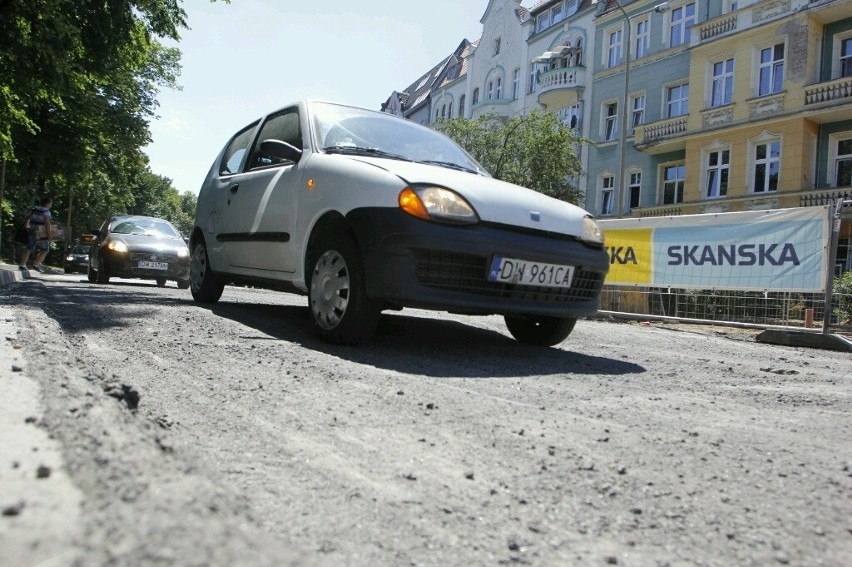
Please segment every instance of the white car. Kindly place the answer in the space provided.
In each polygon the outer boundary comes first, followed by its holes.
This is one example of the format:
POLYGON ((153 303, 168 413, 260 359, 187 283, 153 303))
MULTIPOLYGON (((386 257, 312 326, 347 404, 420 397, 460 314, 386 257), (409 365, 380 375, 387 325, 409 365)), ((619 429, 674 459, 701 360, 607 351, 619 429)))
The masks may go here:
POLYGON ((332 103, 301 101, 265 116, 234 134, 214 162, 199 193, 194 231, 191 236, 190 289, 196 302, 218 302, 226 284, 250 285, 307 294, 316 334, 328 342, 354 345, 371 338, 382 310, 413 307, 469 314, 502 314, 511 334, 521 342, 550 346, 568 337, 579 316, 595 313, 609 263, 599 225, 581 208, 522 187, 495 180, 460 147, 443 134, 389 114, 332 103))

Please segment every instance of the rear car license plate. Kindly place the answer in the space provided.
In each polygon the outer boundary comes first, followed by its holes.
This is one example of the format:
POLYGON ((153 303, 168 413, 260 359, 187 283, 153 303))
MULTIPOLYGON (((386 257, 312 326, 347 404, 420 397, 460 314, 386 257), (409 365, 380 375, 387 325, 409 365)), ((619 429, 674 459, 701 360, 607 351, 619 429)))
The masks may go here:
POLYGON ((168 263, 163 262, 143 261, 138 261, 138 268, 143 269, 168 270, 168 263))
POLYGON ((575 266, 544 263, 514 258, 508 258, 500 256, 495 256, 492 262, 488 277, 488 281, 523 285, 545 287, 570 288, 575 270, 575 266))

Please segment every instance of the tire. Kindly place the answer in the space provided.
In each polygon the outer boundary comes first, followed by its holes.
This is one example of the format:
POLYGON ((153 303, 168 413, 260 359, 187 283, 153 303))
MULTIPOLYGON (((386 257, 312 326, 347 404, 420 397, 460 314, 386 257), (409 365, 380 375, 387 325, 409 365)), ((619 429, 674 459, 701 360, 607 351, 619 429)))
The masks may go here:
POLYGON ((315 247, 309 261, 310 270, 308 283, 309 305, 315 332, 320 339, 330 343, 353 346, 363 343, 373 336, 379 319, 381 304, 367 297, 364 271, 359 251, 352 239, 343 235, 336 241, 322 238, 315 247))
POLYGON ((187 282, 193 297, 195 301, 202 303, 216 303, 220 298, 224 289, 224 284, 218 281, 211 272, 205 243, 202 239, 194 248, 192 253, 190 267, 190 280, 187 282))
POLYGON ((516 340, 522 343, 539 346, 552 346, 560 343, 570 335, 576 323, 577 318, 564 318, 544 316, 511 316, 505 315, 504 319, 510 333, 516 340))
POLYGON ((167 279, 165 278, 156 278, 156 283, 158 287, 165 287, 167 282, 167 279))
POLYGON ((190 282, 187 278, 187 280, 177 280, 177 287, 180 289, 188 289, 190 285, 190 282))
POLYGON ((106 264, 102 256, 99 263, 100 269, 96 273, 96 279, 97 283, 101 284, 105 284, 109 283, 110 277, 106 264))
POLYGON ((92 267, 90 263, 87 270, 87 278, 90 283, 96 283, 97 279, 97 273, 92 267))

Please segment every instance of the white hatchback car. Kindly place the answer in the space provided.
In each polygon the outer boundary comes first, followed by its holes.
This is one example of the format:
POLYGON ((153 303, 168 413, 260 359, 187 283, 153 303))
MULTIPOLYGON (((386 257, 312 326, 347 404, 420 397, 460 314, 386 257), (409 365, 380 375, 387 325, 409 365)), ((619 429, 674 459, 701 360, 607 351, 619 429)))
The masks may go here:
POLYGON ((522 187, 495 180, 460 147, 443 134, 389 114, 326 102, 302 101, 268 115, 235 133, 216 159, 200 191, 191 241, 190 289, 196 301, 218 302, 226 284, 250 285, 307 294, 315 331, 321 339, 340 344, 358 344, 373 335, 381 310, 413 307, 469 314, 502 314, 510 333, 520 342, 554 346, 570 335, 578 316, 595 313, 609 263, 599 226, 584 209, 522 187))

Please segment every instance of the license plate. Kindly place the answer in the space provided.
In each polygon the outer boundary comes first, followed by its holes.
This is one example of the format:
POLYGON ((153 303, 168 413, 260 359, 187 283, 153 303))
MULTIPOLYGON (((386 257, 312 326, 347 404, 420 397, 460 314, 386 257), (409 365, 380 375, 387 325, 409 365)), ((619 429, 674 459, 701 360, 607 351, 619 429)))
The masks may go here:
POLYGON ((551 264, 520 259, 495 256, 492 262, 488 277, 488 281, 532 286, 566 288, 570 287, 573 278, 575 267, 568 265, 551 264))
POLYGON ((168 269, 168 263, 163 262, 143 261, 138 261, 138 268, 143 269, 166 270, 168 269))

